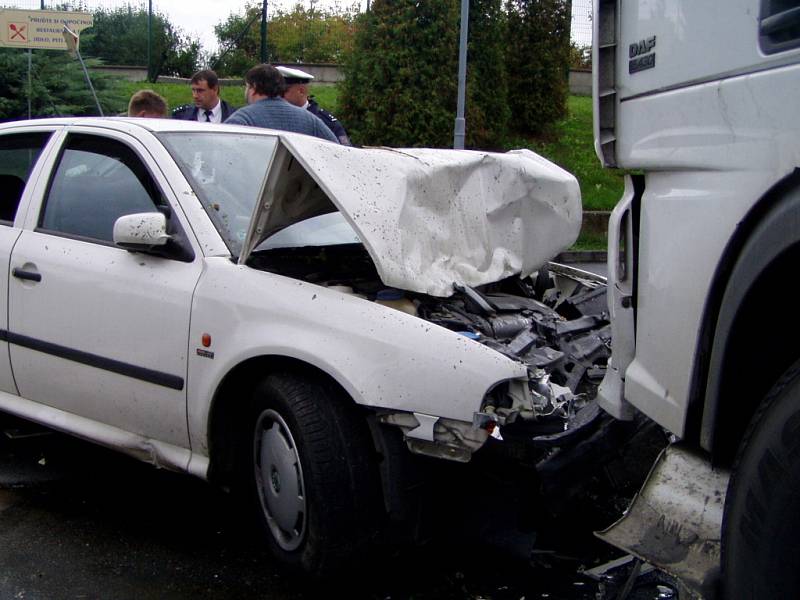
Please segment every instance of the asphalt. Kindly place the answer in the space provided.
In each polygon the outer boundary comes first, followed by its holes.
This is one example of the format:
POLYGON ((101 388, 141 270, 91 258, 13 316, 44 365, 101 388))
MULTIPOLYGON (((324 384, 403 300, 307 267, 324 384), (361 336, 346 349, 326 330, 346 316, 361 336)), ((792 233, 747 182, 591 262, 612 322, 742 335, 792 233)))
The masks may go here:
MULTIPOLYGON (((605 598, 613 583, 593 581, 582 571, 621 555, 593 538, 588 528, 575 529, 575 514, 533 530, 519 527, 520 516, 535 516, 541 508, 527 503, 518 486, 503 474, 463 470, 464 477, 441 484, 443 502, 437 513, 445 524, 423 544, 378 548, 373 556, 329 581, 314 581, 287 571, 268 554, 248 515, 243 513, 228 495, 194 478, 157 469, 109 451, 57 433, 20 438, 19 433, 41 432, 0 413, 0 431, 15 431, 13 439, 0 434, 0 598, 36 600, 85 599, 182 599, 317 598, 343 594, 350 598, 407 599, 459 598, 595 600, 605 598)), ((645 582, 636 598, 664 598, 654 582, 645 582)))

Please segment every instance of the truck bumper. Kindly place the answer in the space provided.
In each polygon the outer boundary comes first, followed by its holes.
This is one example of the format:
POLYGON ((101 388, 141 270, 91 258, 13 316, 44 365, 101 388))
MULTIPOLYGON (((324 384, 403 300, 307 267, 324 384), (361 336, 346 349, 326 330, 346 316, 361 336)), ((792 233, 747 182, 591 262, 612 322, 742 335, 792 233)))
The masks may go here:
POLYGON ((645 483, 622 518, 606 530, 595 533, 599 538, 658 567, 682 581, 691 592, 702 598, 713 598, 719 577, 722 515, 730 472, 724 470, 714 469, 707 458, 675 443, 664 450, 656 461, 645 483))

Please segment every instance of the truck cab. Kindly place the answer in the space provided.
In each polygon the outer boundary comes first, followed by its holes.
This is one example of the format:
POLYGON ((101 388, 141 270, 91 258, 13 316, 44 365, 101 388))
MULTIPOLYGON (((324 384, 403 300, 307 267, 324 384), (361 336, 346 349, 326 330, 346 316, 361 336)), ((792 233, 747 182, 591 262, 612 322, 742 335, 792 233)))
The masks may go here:
MULTIPOLYGON (((690 553, 675 561, 639 546, 632 551, 692 581, 692 587, 709 596, 720 588, 727 597, 788 597, 798 594, 798 581, 790 566, 792 537, 799 533, 798 507, 788 490, 800 484, 800 470, 793 451, 799 437, 793 434, 800 411, 800 393, 795 391, 800 350, 795 342, 800 326, 790 288, 800 250, 800 6, 793 0, 735 0, 723 3, 640 0, 596 0, 594 7, 593 77, 595 149, 604 167, 629 170, 624 193, 609 221, 609 307, 612 320, 612 360, 599 392, 599 404, 617 419, 629 419, 639 411, 671 432, 679 443, 672 452, 692 456, 693 465, 714 481, 708 491, 722 509, 703 541, 708 567, 688 566, 690 553)), ((663 507, 662 531, 676 521, 676 508, 663 507)))

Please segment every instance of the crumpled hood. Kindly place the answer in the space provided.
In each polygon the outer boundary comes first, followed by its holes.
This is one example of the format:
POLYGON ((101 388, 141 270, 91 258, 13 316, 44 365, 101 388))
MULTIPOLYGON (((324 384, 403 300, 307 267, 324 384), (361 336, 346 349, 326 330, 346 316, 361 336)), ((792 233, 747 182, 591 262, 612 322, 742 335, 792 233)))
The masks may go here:
MULTIPOLYGON (((471 286, 491 283, 514 274, 529 275, 576 240, 581 226, 581 205, 579 185, 572 175, 529 150, 516 150, 504 154, 483 152, 428 149, 351 148, 332 144, 306 136, 284 135, 281 141, 355 229, 374 262, 381 280, 388 286, 438 296, 451 296, 454 283, 471 286)), ((269 235, 302 219, 334 210, 326 201, 324 206, 309 193, 306 207, 287 207, 294 199, 269 198, 271 186, 265 185, 265 195, 254 216, 254 224, 260 221, 252 248, 269 235), (259 215, 259 211, 271 211, 272 215, 259 215)))

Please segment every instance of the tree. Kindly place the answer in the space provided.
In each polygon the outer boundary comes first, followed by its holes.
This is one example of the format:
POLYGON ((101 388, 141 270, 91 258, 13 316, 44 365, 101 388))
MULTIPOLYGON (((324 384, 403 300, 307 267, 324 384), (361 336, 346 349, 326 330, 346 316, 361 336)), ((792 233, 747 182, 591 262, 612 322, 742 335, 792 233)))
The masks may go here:
MULTIPOLYGON (((66 52, 36 50, 32 57, 32 116, 48 116, 73 115, 78 116, 98 114, 92 95, 85 82, 85 78, 79 63, 66 52)), ((0 120, 8 120, 26 118, 28 93, 27 53, 17 49, 0 49, 0 120)), ((123 111, 127 101, 115 89, 115 80, 109 76, 94 72, 90 75, 104 111, 109 115, 123 111)))
MULTIPOLYGON (((83 55, 100 59, 107 63, 122 65, 140 65, 146 60, 148 40, 148 11, 143 8, 134 9, 130 6, 111 9, 102 9, 94 12, 94 25, 82 35, 81 48, 83 55)), ((183 35, 181 31, 172 25, 166 16, 160 13, 154 13, 152 19, 152 46, 151 50, 152 64, 148 79, 153 81, 161 74, 165 74, 189 77, 197 70, 200 56, 200 42, 183 35)))
MULTIPOLYGON (((281 9, 270 15, 267 30, 267 46, 268 62, 283 63, 301 62, 336 63, 352 45, 354 21, 358 11, 356 6, 344 10, 337 8, 321 10, 312 7, 308 9, 298 3, 288 12, 281 9)), ((219 74, 240 76, 250 67, 261 62, 259 20, 261 12, 261 4, 247 4, 243 14, 230 14, 226 20, 214 28, 221 47, 230 49, 224 56, 213 57, 211 62, 219 74)))
POLYGON ((492 149, 501 146, 506 138, 512 113, 509 101, 507 63, 505 52, 507 32, 506 16, 502 6, 502 0, 470 0, 470 10, 468 58, 467 118, 466 145, 475 148, 492 149))
MULTIPOLYGON (((261 13, 261 6, 254 4, 247 4, 243 14, 230 13, 225 21, 215 26, 214 30, 221 48, 228 49, 220 55, 212 56, 210 62, 211 67, 221 76, 234 76, 239 77, 251 67, 256 64, 260 63, 260 48, 259 27, 256 25, 261 13)), ((268 56, 274 56, 276 50, 268 35, 268 56)))
POLYGON ((570 0, 507 0, 506 8, 508 15, 508 46, 506 54, 509 70, 514 73, 514 85, 509 92, 509 97, 514 110, 513 128, 520 134, 540 134, 551 124, 566 115, 566 104, 568 93, 568 72, 570 60, 570 42, 569 38, 570 10, 570 0))
POLYGON ((320 11, 314 8, 306 9, 300 4, 296 4, 290 12, 278 10, 269 23, 269 31, 276 50, 276 60, 284 62, 338 63, 351 47, 354 27, 355 9, 338 13, 334 10, 320 11))
MULTIPOLYGON (((451 147, 456 107, 460 13, 458 0, 374 0, 372 11, 359 19, 353 50, 344 65, 346 78, 340 86, 340 116, 356 142, 367 144, 451 147)), ((467 145, 474 147, 497 147, 505 137, 509 114, 503 51, 505 19, 500 0, 472 0, 470 10, 470 33, 467 100, 467 145)))

